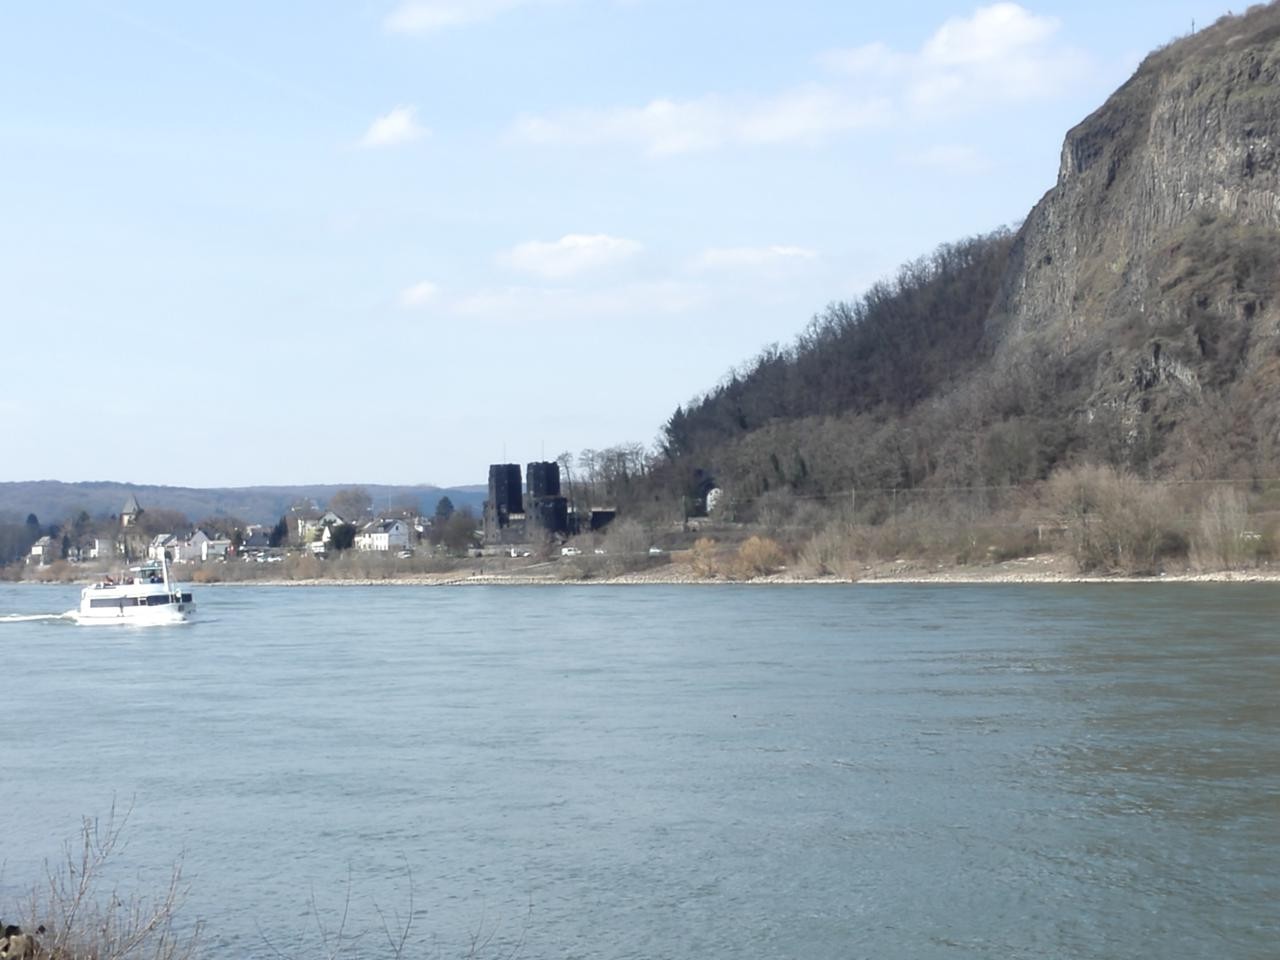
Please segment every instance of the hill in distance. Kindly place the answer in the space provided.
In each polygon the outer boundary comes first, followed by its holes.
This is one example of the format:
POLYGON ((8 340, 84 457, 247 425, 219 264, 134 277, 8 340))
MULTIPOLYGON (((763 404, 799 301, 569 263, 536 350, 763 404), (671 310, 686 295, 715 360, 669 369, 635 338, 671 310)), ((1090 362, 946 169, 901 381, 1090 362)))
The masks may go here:
POLYGON ((58 522, 84 511, 92 517, 118 515, 130 495, 135 497, 143 508, 172 510, 185 514, 193 523, 209 517, 233 517, 251 523, 272 524, 300 500, 314 500, 323 507, 338 490, 359 486, 373 499, 374 511, 414 504, 422 514, 431 515, 440 499, 447 495, 457 509, 467 505, 479 512, 487 492, 483 486, 440 488, 426 485, 404 486, 369 484, 271 486, 207 489, 133 484, 107 481, 70 483, 46 480, 0 483, 0 518, 19 523, 31 512, 43 523, 58 522))

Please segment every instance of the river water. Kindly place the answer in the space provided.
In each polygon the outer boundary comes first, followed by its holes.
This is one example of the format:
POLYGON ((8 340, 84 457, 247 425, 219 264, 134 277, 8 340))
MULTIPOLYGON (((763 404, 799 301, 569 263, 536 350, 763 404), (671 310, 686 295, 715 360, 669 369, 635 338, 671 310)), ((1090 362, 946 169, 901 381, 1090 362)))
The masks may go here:
POLYGON ((208 955, 316 957, 321 930, 359 938, 359 956, 388 956, 380 919, 411 918, 406 957, 479 955, 544 958, 1276 958, 1280 947, 1280 587, 1258 584, 1097 586, 207 587, 197 590, 201 622, 174 628, 92 628, 12 617, 73 607, 74 588, 0 586, 0 649, 6 692, 0 703, 0 916, 9 912, 85 817, 131 806, 123 849, 111 866, 126 883, 159 889, 180 857, 189 891, 182 918, 203 921, 208 955))

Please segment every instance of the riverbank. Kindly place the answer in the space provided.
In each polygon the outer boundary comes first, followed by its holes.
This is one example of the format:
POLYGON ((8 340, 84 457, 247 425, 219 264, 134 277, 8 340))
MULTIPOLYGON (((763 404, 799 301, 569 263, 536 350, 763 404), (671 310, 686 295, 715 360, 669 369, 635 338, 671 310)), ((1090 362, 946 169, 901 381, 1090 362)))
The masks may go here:
MULTIPOLYGON (((1233 570, 1170 570, 1147 576, 1080 574, 1071 558, 1051 553, 977 565, 942 564, 916 560, 883 561, 861 565, 853 575, 814 576, 795 568, 783 568, 771 574, 747 578, 699 573, 691 559, 678 552, 666 556, 663 562, 632 572, 587 571, 567 560, 532 562, 510 561, 503 558, 455 562, 436 570, 387 568, 369 576, 348 570, 320 570, 321 575, 282 575, 252 566, 227 570, 207 566, 175 570, 175 580, 203 589, 212 586, 495 586, 586 586, 665 585, 710 586, 731 584, 772 585, 931 584, 1066 584, 1280 582, 1280 565, 1264 564, 1233 570)), ((49 571, 21 582, 94 583, 101 573, 67 565, 54 576, 49 571)))
POLYGON ((322 577, 298 579, 273 578, 221 582, 217 586, 416 586, 435 587, 458 586, 573 586, 678 585, 682 586, 753 585, 828 585, 833 586, 891 584, 1087 584, 1280 582, 1280 568, 1267 566, 1241 570, 1164 572, 1153 576, 1091 575, 1076 573, 1070 560, 1052 554, 978 566, 929 566, 908 561, 868 565, 855 577, 812 577, 784 570, 770 575, 746 579, 700 576, 690 563, 676 560, 657 568, 615 575, 573 576, 556 562, 522 569, 487 570, 481 564, 469 570, 381 577, 322 577))

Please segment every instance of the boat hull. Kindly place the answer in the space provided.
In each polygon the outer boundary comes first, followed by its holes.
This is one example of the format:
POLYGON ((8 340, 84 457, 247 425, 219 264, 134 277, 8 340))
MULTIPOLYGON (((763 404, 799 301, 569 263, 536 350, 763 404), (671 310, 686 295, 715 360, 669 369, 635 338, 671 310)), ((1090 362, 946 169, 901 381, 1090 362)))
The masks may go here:
POLYGON ((126 606, 115 608, 102 608, 73 611, 68 616, 79 625, 130 626, 149 626, 170 625, 190 622, 195 616, 195 603, 181 603, 162 606, 126 606))

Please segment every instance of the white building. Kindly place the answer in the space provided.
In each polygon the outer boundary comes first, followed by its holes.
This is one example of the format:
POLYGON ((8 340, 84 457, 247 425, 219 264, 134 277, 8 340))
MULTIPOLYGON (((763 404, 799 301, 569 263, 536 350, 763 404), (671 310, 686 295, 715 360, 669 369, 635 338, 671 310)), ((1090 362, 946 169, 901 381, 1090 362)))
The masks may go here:
POLYGON ((326 532, 334 526, 341 525, 345 522, 341 517, 331 511, 327 511, 324 515, 316 519, 304 518, 298 518, 298 538, 300 542, 305 544, 323 540, 327 542, 326 532))
POLYGON ((114 539, 102 538, 94 538, 91 546, 88 551, 88 558, 94 560, 101 560, 114 559, 119 552, 117 544, 114 539))
POLYGON ((171 561, 174 557, 174 551, 179 542, 173 534, 156 534, 147 549, 147 559, 158 562, 167 556, 171 561))
POLYGON ((171 559, 176 562, 194 562, 205 558, 205 544, 209 543, 211 539, 203 530, 197 529, 187 540, 174 543, 171 547, 171 559))
POLYGON ((31 547, 27 563, 44 566, 53 563, 60 556, 60 544, 56 544, 51 536, 41 536, 31 547))
POLYGON ((208 561, 212 559, 225 559, 228 551, 232 545, 230 539, 208 539, 202 543, 200 559, 203 561, 208 561))
POLYGON ((399 519, 393 520, 375 520, 366 525, 355 537, 355 545, 359 551, 386 551, 407 549, 410 544, 410 527, 406 521, 399 519))

